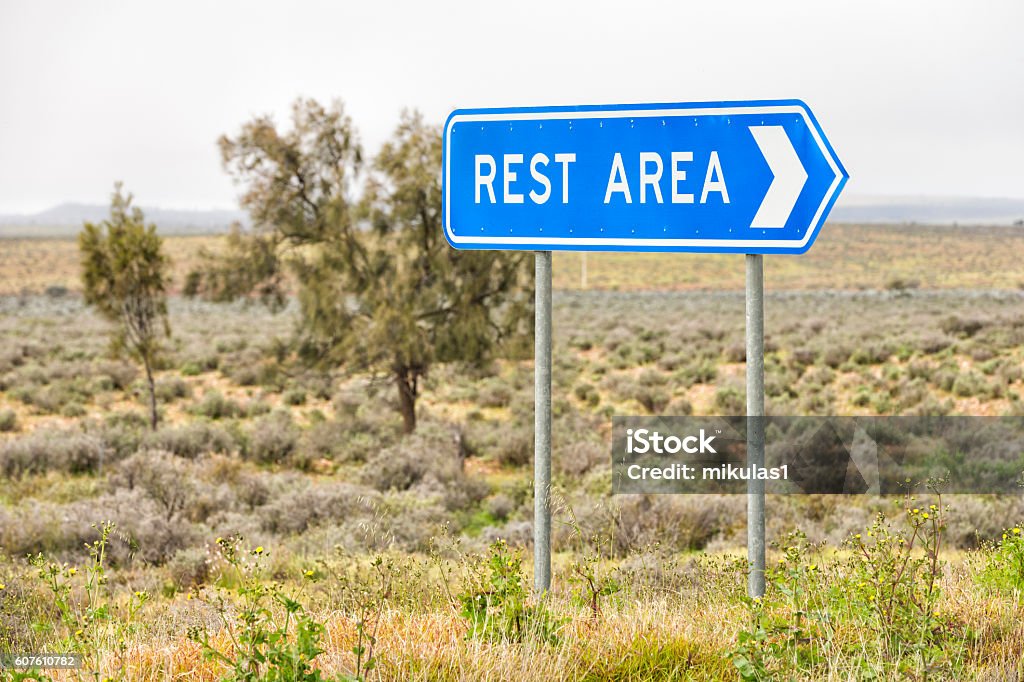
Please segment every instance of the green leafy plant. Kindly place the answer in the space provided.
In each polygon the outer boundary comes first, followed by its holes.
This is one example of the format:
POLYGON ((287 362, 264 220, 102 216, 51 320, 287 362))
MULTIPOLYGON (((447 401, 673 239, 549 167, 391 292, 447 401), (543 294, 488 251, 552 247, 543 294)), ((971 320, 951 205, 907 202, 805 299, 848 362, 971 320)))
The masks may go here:
POLYGON ((999 541, 987 549, 985 565, 980 576, 980 581, 984 584, 999 590, 1004 590, 1010 592, 1024 592, 1024 522, 1016 526, 1004 530, 999 541))
MULTIPOLYGON (((324 625, 309 614, 300 602, 301 594, 290 594, 278 583, 264 583, 262 566, 268 554, 261 545, 251 550, 242 549, 240 537, 218 538, 217 543, 230 572, 224 582, 235 584, 233 600, 227 587, 219 586, 210 598, 201 593, 200 598, 213 607, 220 618, 223 632, 227 635, 231 646, 222 648, 202 626, 189 629, 189 638, 200 644, 204 657, 219 661, 228 669, 222 681, 319 682, 326 679, 319 670, 313 667, 314 660, 321 654, 320 641, 324 633, 324 625)), ((312 570, 303 574, 303 588, 316 577, 312 570)))
POLYGON ((343 679, 360 682, 372 671, 376 669, 377 661, 375 656, 382 613, 391 596, 396 567, 392 559, 377 555, 369 564, 369 571, 365 571, 365 562, 343 569, 335 563, 320 561, 322 568, 332 575, 340 588, 342 602, 355 613, 356 642, 351 651, 355 658, 354 675, 343 679))
POLYGON ((585 605, 589 608, 592 619, 597 620, 601 614, 601 601, 621 591, 621 585, 612 572, 606 571, 602 563, 603 556, 610 556, 613 538, 603 536, 599 533, 593 534, 587 543, 584 538, 583 531, 572 509, 566 505, 569 522, 580 545, 577 559, 573 561, 569 580, 576 588, 574 596, 578 602, 585 605))
POLYGON ((940 595, 939 583, 944 563, 939 558, 945 524, 941 498, 926 507, 914 506, 915 498, 908 497, 905 511, 910 530, 895 528, 884 514, 879 514, 865 534, 857 533, 847 543, 854 553, 850 563, 852 596, 865 605, 868 619, 888 641, 904 646, 908 644, 924 647, 932 646, 942 628, 935 611, 940 595))
POLYGON ((458 597, 462 607, 461 614, 469 623, 468 637, 477 637, 491 641, 522 642, 530 638, 553 644, 558 643, 558 632, 565 621, 551 614, 543 600, 532 601, 524 584, 521 556, 511 550, 505 541, 499 539, 491 544, 487 557, 474 563, 468 572, 464 590, 458 597))
POLYGON ((943 544, 946 511, 934 483, 935 503, 924 505, 908 494, 904 501, 906 523, 897 525, 881 513, 865 531, 853 535, 847 543, 848 557, 828 559, 798 531, 790 534, 780 546, 779 563, 766 569, 766 595, 755 599, 744 598, 750 613, 750 625, 739 633, 736 646, 731 651, 733 663, 743 680, 818 676, 831 662, 840 661, 858 679, 889 678, 893 676, 954 675, 965 654, 962 627, 938 609, 941 596, 940 582, 945 564, 938 558, 943 544))
MULTIPOLYGON (((62 650, 78 652, 86 656, 86 663, 98 668, 100 651, 113 651, 122 662, 128 647, 128 638, 138 630, 137 615, 150 598, 145 591, 134 591, 126 601, 116 598, 109 586, 106 568, 107 550, 115 525, 109 521, 100 525, 92 525, 99 533, 99 538, 87 545, 89 559, 81 572, 78 567, 50 561, 42 552, 28 558, 30 563, 36 570, 38 577, 50 593, 58 616, 57 621, 64 629, 54 644, 62 650)), ((53 625, 49 622, 37 622, 36 629, 53 631, 53 625)))
POLYGON ((751 625, 738 634, 737 646, 731 652, 733 663, 743 680, 770 679, 780 666, 790 671, 810 671, 823 660, 823 647, 828 643, 829 618, 828 611, 829 593, 823 587, 820 546, 809 543, 802 531, 793 531, 775 546, 783 552, 776 565, 766 568, 766 594, 760 598, 741 598, 750 610, 751 625))

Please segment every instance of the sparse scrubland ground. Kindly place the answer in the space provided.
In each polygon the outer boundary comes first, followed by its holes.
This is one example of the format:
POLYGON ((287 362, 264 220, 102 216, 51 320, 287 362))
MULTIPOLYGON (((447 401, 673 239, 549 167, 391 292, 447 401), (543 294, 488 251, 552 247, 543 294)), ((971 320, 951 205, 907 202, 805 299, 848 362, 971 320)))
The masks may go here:
MULTIPOLYGON (((41 242, 0 243, 0 431, 0 652, 82 652, 99 679, 257 679, 316 679, 315 674, 368 679, 1024 679, 1024 502, 1022 498, 927 494, 915 499, 826 496, 769 498, 770 585, 763 601, 745 599, 745 499, 741 496, 611 496, 609 441, 612 414, 742 414, 744 405, 742 257, 590 255, 587 291, 579 291, 579 255, 556 256, 554 383, 555 576, 547 601, 530 597, 529 543, 532 514, 532 365, 505 360, 480 370, 440 365, 427 377, 416 433, 403 437, 393 387, 367 376, 309 370, 290 356, 294 311, 171 300, 173 336, 157 376, 161 428, 149 431, 140 372, 107 354, 106 323, 84 308, 75 288, 73 243, 41 242), (30 275, 9 269, 23 259, 30 275)), ((771 414, 1024 414, 1024 296, 1018 290, 1024 239, 1014 230, 829 226, 808 256, 767 258, 766 389, 771 414)), ((191 258, 196 243, 168 240, 171 258, 191 258)), ((90 673, 45 671, 52 679, 94 678, 90 673)))

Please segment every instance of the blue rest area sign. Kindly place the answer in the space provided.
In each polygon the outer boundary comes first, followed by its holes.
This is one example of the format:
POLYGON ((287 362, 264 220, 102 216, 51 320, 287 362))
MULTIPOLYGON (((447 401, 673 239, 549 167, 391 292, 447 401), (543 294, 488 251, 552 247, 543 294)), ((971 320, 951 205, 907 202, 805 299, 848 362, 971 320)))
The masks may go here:
POLYGON ((849 177, 808 107, 799 100, 583 106, 455 110, 446 121, 443 138, 443 221, 447 239, 454 248, 524 250, 733 252, 757 254, 805 252, 810 246, 849 177))

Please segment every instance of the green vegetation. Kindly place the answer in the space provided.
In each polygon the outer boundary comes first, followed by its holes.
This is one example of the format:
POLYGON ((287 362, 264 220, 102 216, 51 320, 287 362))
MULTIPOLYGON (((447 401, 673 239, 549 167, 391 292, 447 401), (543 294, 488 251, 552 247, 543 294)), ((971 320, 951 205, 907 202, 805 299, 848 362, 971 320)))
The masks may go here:
MULTIPOLYGON (((115 353, 123 352, 142 363, 148 385, 151 428, 155 430, 158 422, 157 401, 153 370, 160 348, 161 336, 171 334, 167 318, 166 294, 168 262, 154 224, 146 225, 142 211, 131 206, 132 196, 122 194, 122 185, 117 183, 111 202, 110 219, 98 225, 86 223, 79 237, 79 245, 82 256, 82 280, 84 300, 117 326, 112 340, 115 353)), ((80 410, 69 416, 82 416, 80 410)))
POLYGON ((507 252, 453 251, 444 239, 440 213, 441 138, 439 129, 426 125, 418 114, 406 114, 394 135, 369 166, 363 196, 353 199, 351 179, 364 168, 355 128, 339 102, 327 109, 312 100, 299 100, 293 107, 292 130, 281 133, 266 116, 247 123, 236 138, 222 137, 220 144, 224 164, 245 190, 241 204, 250 211, 256 232, 231 234, 226 254, 189 275, 187 291, 222 301, 257 292, 261 300, 279 307, 285 302, 286 273, 297 284, 301 339, 298 355, 321 368, 342 365, 350 372, 372 372, 388 375, 395 384, 405 433, 416 428, 416 405, 422 382, 435 362, 455 362, 479 366, 512 347, 525 331, 530 298, 524 295, 526 255, 507 252))

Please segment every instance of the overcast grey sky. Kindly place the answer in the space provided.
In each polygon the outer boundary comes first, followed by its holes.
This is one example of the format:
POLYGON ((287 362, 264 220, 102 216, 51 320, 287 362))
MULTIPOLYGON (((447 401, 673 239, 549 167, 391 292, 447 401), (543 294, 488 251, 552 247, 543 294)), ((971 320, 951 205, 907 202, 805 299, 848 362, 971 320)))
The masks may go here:
POLYGON ((1024 197, 1024 1, 1007 1, 691 2, 521 0, 514 2, 457 1, 262 2, 254 1, 95 2, 0 0, 0 213, 36 211, 63 201, 106 203, 114 179, 122 179, 143 205, 182 208, 234 207, 237 190, 222 171, 214 141, 256 114, 269 113, 285 123, 290 102, 297 96, 344 99, 370 152, 390 134, 403 107, 417 107, 438 124, 455 107, 795 98, 808 102, 851 175, 845 195, 938 195, 1024 197))

